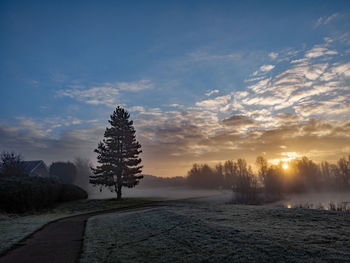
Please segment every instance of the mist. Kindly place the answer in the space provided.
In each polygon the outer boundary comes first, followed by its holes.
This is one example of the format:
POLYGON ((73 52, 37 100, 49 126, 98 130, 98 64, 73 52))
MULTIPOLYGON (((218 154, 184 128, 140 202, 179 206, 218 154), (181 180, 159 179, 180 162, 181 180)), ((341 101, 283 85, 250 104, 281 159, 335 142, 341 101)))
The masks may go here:
MULTIPOLYGON (((174 200, 189 199, 193 199, 198 198, 198 199, 216 202, 226 203, 232 199, 233 192, 228 190, 197 189, 193 189, 185 187, 138 187, 134 188, 123 188, 123 198, 146 198, 152 200, 165 201, 174 200)), ((89 193, 89 199, 96 199, 115 198, 116 196, 115 192, 111 192, 107 189, 103 189, 101 192, 96 188, 92 188, 89 193)))

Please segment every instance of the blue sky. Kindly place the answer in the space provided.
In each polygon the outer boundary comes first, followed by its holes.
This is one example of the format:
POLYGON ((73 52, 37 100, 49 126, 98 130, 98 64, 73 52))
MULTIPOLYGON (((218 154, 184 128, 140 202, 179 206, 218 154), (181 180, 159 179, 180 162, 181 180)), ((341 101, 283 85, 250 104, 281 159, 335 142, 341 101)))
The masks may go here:
POLYGON ((348 123, 349 106, 350 8, 348 1, 75 1, 0 1, 0 83, 1 87, 0 108, 0 149, 22 152, 26 159, 43 159, 47 162, 71 159, 77 156, 84 156, 94 161, 93 149, 102 136, 108 117, 116 105, 122 105, 130 111, 142 143, 145 172, 167 176, 184 175, 193 162, 215 162, 242 157, 252 162, 255 156, 263 154, 273 162, 293 156, 308 155, 315 159, 335 159, 350 152, 350 148, 338 146, 350 142, 344 125, 348 123), (266 139, 272 133, 277 134, 274 140, 266 139), (312 128, 324 133, 317 134, 310 132, 312 128), (306 139, 311 145, 300 146, 306 139), (332 125, 332 133, 328 130, 327 125, 332 125))

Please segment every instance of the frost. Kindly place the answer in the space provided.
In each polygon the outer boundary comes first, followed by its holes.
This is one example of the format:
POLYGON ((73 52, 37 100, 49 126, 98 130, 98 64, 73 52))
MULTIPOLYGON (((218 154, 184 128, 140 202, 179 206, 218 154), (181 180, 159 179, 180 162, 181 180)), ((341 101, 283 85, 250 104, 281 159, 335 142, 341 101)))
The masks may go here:
POLYGON ((350 240, 350 218, 347 214, 334 212, 302 209, 289 209, 272 206, 245 206, 193 201, 169 201, 167 206, 139 211, 109 214, 90 218, 87 224, 84 246, 81 262, 204 262, 268 262, 275 261, 282 262, 338 261, 350 262, 350 254, 348 247, 350 240))

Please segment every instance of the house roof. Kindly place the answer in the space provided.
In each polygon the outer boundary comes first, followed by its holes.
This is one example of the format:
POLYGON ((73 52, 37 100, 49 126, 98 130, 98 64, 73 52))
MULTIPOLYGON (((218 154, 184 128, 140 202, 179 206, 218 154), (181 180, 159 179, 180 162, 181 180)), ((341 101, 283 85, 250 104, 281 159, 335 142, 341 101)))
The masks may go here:
MULTIPOLYGON (((43 164, 45 168, 46 168, 48 172, 49 170, 44 161, 40 160, 37 160, 33 161, 22 161, 20 162, 20 166, 24 173, 25 174, 29 175, 30 174, 38 167, 42 164, 43 164)), ((2 169, 2 163, 0 163, 0 173, 2 169)))

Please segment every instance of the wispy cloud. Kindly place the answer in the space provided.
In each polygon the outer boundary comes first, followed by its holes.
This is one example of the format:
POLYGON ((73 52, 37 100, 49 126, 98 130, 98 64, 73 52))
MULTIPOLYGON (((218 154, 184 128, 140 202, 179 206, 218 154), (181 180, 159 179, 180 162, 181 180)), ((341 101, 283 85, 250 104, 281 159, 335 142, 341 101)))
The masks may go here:
POLYGON ((264 74, 270 71, 276 67, 273 65, 263 65, 258 69, 260 70, 255 71, 253 74, 253 76, 256 76, 260 74, 264 74))
POLYGON ((216 90, 210 90, 205 93, 206 96, 210 97, 211 95, 219 93, 219 90, 215 89, 216 90))
MULTIPOLYGON (((283 63, 270 64, 264 63, 254 71, 259 72, 241 90, 226 91, 213 89, 189 106, 177 104, 154 106, 139 105, 126 108, 131 112, 137 131, 137 136, 143 147, 143 158, 146 172, 168 176, 183 175, 193 162, 209 162, 243 157, 252 163, 257 155, 264 153, 273 161, 288 157, 288 153, 294 153, 298 156, 308 155, 316 160, 325 159, 334 160, 349 151, 350 139, 350 70, 349 54, 342 50, 336 48, 333 42, 326 40, 324 43, 300 50, 286 51, 287 55, 279 51, 278 59, 284 59, 283 63)), ((63 129, 59 136, 54 138, 50 137, 50 131, 64 127, 65 120, 70 126, 84 124, 81 120, 73 118, 53 121, 52 125, 46 124, 37 125, 36 121, 22 118, 15 128, 0 124, 0 144, 36 156, 41 153, 48 158, 58 158, 59 155, 73 158, 73 152, 89 156, 103 134, 104 128, 95 123, 92 127, 67 130, 63 129), (50 153, 48 148, 55 148, 55 153, 50 153)), ((72 86, 59 92, 59 96, 64 96, 86 103, 113 106, 118 103, 123 92, 138 92, 152 88, 152 83, 147 81, 107 84, 89 87, 81 86, 72 86)), ((254 72, 246 75, 253 76, 254 72)))
POLYGON ((121 82, 109 83, 107 82, 97 86, 90 87, 86 87, 82 85, 71 85, 68 89, 60 90, 56 93, 60 97, 69 97, 78 101, 93 105, 104 105, 110 107, 115 107, 120 101, 120 96, 121 92, 139 92, 144 90, 148 90, 153 88, 153 84, 148 80, 142 80, 135 82, 121 82))
POLYGON ((315 26, 315 27, 319 27, 323 25, 326 25, 339 16, 339 13, 335 13, 329 16, 325 16, 321 17, 316 21, 315 26))
POLYGON ((117 82, 116 85, 119 90, 124 91, 136 92, 144 90, 148 90, 153 88, 153 85, 151 81, 149 80, 139 80, 141 81, 133 82, 117 82))
POLYGON ((203 51, 196 51, 191 53, 187 56, 187 60, 196 61, 205 61, 222 60, 227 61, 234 60, 238 60, 242 58, 243 54, 238 52, 222 54, 216 54, 210 53, 203 51))

